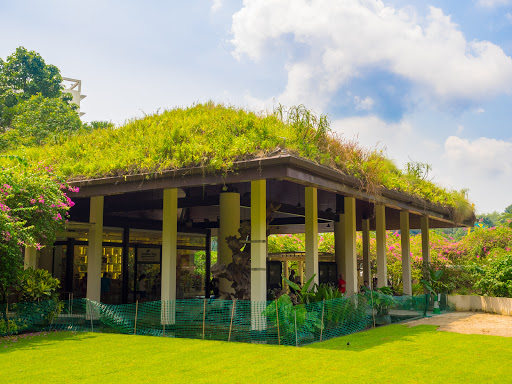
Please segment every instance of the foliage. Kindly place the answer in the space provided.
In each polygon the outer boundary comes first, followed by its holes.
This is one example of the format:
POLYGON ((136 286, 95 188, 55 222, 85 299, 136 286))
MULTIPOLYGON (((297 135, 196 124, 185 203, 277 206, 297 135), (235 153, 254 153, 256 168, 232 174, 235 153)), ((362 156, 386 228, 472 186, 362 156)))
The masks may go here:
POLYGON ((22 47, 18 47, 15 52, 4 61, 0 58, 0 129, 3 130, 10 125, 17 113, 15 109, 17 104, 22 101, 30 99, 33 96, 40 94, 45 98, 56 98, 61 96, 62 90, 62 78, 57 67, 46 64, 42 57, 34 51, 29 51, 22 47))
POLYGON ((387 290, 382 291, 382 288, 373 291, 369 290, 365 291, 366 300, 371 303, 373 307, 376 311, 376 316, 383 316, 387 315, 390 308, 395 306, 399 303, 389 294, 384 292, 387 290))
POLYGON ((27 302, 57 299, 58 295, 57 289, 60 287, 60 282, 57 278, 53 278, 50 272, 43 269, 38 269, 28 268, 22 272, 19 285, 19 290, 21 294, 21 300, 27 302))
POLYGON ((91 132, 73 136, 61 144, 18 151, 33 160, 54 164, 63 175, 71 179, 124 175, 148 172, 159 172, 189 167, 201 167, 206 171, 233 171, 238 161, 270 156, 282 153, 289 153, 306 158, 359 179, 370 193, 379 193, 383 187, 415 196, 452 209, 454 218, 461 220, 473 216, 473 209, 463 192, 443 190, 431 182, 401 170, 385 157, 382 151, 363 149, 356 143, 335 135, 330 131, 328 117, 317 116, 302 106, 285 109, 281 107, 270 113, 255 114, 244 110, 208 102, 184 109, 178 108, 132 120, 122 127, 98 129, 91 132))
POLYGON ((0 149, 16 148, 21 145, 28 146, 41 145, 45 143, 56 143, 62 140, 67 135, 82 129, 82 123, 76 110, 77 108, 75 104, 69 104, 61 98, 46 98, 39 94, 25 101, 20 102, 16 108, 16 115, 12 122, 12 127, 0 136, 0 149))
POLYGON ((17 285, 18 280, 22 265, 22 246, 39 248, 54 242, 56 234, 64 229, 67 212, 73 203, 66 194, 66 190, 77 190, 70 187, 49 168, 39 167, 31 167, 21 159, 0 156, 0 303, 6 303, 9 289, 17 285))
MULTIPOLYGON (((194 267, 195 265, 194 272, 195 274, 201 276, 205 276, 206 256, 206 252, 204 251, 198 251, 194 253, 194 267)), ((217 261, 217 251, 211 251, 211 265, 214 265, 217 261)))
POLYGON ((18 289, 22 303, 17 305, 17 310, 23 312, 23 316, 29 316, 33 318, 38 318, 42 325, 46 325, 50 324, 56 315, 62 310, 63 304, 59 301, 57 289, 60 287, 60 282, 57 278, 53 278, 51 274, 47 270, 28 268, 21 273, 18 289), (32 305, 30 303, 39 303, 43 301, 47 303, 44 307, 32 305))
POLYGON ((314 278, 317 275, 315 274, 304 283, 302 287, 283 276, 284 281, 292 288, 294 289, 298 298, 298 304, 306 304, 314 301, 317 296, 316 295, 315 290, 316 284, 312 285, 314 278))
POLYGON ((284 235, 270 235, 268 238, 268 253, 289 252, 304 252, 305 248, 305 238, 304 234, 288 234, 284 235))
POLYGON ((448 289, 448 285, 442 282, 441 280, 445 271, 441 269, 437 270, 433 268, 429 268, 429 279, 427 280, 424 279, 420 280, 426 289, 436 297, 435 300, 437 300, 437 295, 448 289))
POLYGON ((10 320, 0 319, 0 335, 11 334, 16 334, 18 330, 18 326, 16 322, 12 320, 10 320))
POLYGON ((113 129, 115 128, 115 124, 111 122, 107 121, 92 121, 88 123, 84 123, 84 125, 87 129, 91 131, 97 129, 113 129))
POLYGON ((502 254, 497 252, 489 263, 483 267, 475 266, 475 271, 478 277, 475 286, 476 289, 480 290, 482 294, 497 297, 512 297, 512 253, 508 252, 502 252, 502 254))
POLYGON ((277 325, 277 319, 276 310, 279 314, 279 323, 283 338, 291 339, 295 337, 295 323, 297 328, 297 333, 302 335, 314 332, 318 329, 322 328, 321 320, 315 311, 307 311, 305 304, 294 305, 289 295, 281 295, 277 300, 268 305, 263 314, 271 322, 277 325))
POLYGON ((319 285, 315 285, 313 290, 314 296, 309 300, 312 302, 319 302, 325 300, 330 300, 339 299, 343 297, 344 295, 338 288, 328 284, 323 283, 319 285))

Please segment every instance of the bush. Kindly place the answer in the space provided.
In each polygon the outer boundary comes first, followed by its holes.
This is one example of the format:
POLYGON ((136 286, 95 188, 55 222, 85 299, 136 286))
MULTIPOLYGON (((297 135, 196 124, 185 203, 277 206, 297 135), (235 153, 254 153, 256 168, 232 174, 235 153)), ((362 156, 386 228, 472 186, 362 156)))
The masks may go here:
POLYGON ((60 286, 60 282, 57 278, 53 278, 51 274, 46 270, 29 268, 21 273, 20 288, 21 298, 23 301, 30 302, 46 300, 53 300, 58 298, 57 290, 60 286))
POLYGON ((479 289, 482 294, 490 296, 501 297, 512 297, 512 254, 510 253, 497 252, 489 263, 489 264, 483 267, 475 266, 475 272, 480 277, 475 284, 475 288, 479 289))
POLYGON ((6 321, 4 320, 0 320, 0 335, 12 334, 17 333, 18 329, 18 327, 15 321, 11 320, 6 321))

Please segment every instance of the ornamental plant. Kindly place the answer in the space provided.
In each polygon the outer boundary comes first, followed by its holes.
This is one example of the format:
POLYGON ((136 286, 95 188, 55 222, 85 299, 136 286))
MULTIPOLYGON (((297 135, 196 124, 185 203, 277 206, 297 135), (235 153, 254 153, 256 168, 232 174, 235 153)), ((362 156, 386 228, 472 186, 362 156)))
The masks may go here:
POLYGON ((495 251, 490 258, 491 259, 487 265, 483 266, 474 265, 474 267, 477 277, 475 288, 479 290, 481 294, 498 297, 512 297, 512 253, 503 251, 495 251))
POLYGON ((58 232, 63 231, 69 210, 74 204, 66 193, 79 191, 68 185, 65 180, 56 175, 51 168, 38 165, 32 166, 22 159, 15 157, 0 157, 0 305, 5 309, 9 291, 13 287, 17 285, 23 264, 22 255, 22 247, 34 247, 39 249, 54 242, 58 232))

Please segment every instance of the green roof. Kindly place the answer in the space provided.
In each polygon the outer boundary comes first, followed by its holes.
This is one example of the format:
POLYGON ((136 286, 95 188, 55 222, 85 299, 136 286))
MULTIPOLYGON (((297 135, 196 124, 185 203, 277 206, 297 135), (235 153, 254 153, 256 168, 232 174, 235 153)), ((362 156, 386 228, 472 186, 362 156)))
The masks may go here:
POLYGON ((203 167, 206 172, 226 172, 235 169, 237 161, 266 157, 283 151, 310 160, 361 180, 366 190, 372 194, 377 194, 384 188, 401 192, 452 209, 454 221, 460 222, 475 215, 473 207, 466 198, 464 191, 448 191, 421 177, 421 167, 409 167, 408 171, 401 170, 379 150, 362 148, 355 142, 333 133, 329 127, 329 119, 325 116, 318 116, 301 106, 288 109, 279 108, 273 112, 259 114, 242 109, 208 102, 187 108, 176 108, 130 121, 118 128, 97 129, 89 133, 74 134, 59 144, 17 149, 16 154, 52 167, 71 181, 87 179, 149 173, 192 167, 203 167))

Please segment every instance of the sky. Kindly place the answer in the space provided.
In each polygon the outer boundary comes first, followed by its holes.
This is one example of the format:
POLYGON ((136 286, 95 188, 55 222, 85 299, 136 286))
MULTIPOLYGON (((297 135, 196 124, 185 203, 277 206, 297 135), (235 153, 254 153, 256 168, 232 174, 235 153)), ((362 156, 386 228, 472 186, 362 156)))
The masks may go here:
POLYGON ((120 1, 0 0, 0 58, 5 59, 20 46, 40 53, 47 63, 58 66, 63 76, 80 79, 85 97, 81 105, 84 121, 105 120, 118 124, 154 112, 211 100, 257 111, 270 110, 280 104, 287 106, 302 104, 319 114, 328 114, 332 130, 343 137, 359 141, 364 146, 381 150, 401 168, 408 162, 420 162, 432 165, 427 178, 449 189, 466 190, 478 213, 503 211, 512 201, 512 0, 425 1, 403 0, 258 0, 120 1))

